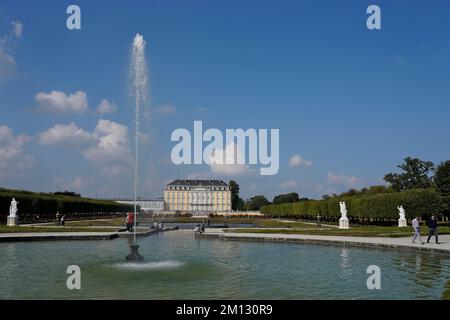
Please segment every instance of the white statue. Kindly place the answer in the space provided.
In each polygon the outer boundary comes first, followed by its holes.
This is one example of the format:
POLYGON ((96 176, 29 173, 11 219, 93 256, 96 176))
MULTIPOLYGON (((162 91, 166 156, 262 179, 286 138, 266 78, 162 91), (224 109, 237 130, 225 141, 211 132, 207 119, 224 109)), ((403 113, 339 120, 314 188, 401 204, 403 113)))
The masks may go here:
POLYGON ((347 212, 346 205, 345 201, 343 201, 339 203, 340 205, 341 218, 339 220, 339 228, 342 229, 349 229, 349 221, 347 217, 347 212))
POLYGON ((343 202, 340 202, 340 213, 341 211, 342 218, 347 218, 347 212, 346 205, 345 201, 341 201, 343 202))
POLYGON ((404 210, 403 206, 397 207, 398 211, 399 209, 399 214, 400 218, 398 220, 398 226, 401 227, 407 227, 407 223, 405 210, 404 210))
POLYGON ((9 210, 9 217, 13 217, 12 218, 16 217, 17 212, 18 210, 17 206, 18 202, 17 202, 14 197, 11 202, 11 204, 9 210))
POLYGON ((405 211, 403 207, 404 206, 401 206, 396 208, 400 211, 399 212, 400 219, 406 219, 405 216, 405 211))
POLYGON ((19 225, 18 220, 19 222, 19 217, 17 213, 18 209, 17 204, 19 203, 14 199, 16 198, 13 198, 9 209, 9 215, 7 218, 7 225, 10 226, 17 226, 19 225))

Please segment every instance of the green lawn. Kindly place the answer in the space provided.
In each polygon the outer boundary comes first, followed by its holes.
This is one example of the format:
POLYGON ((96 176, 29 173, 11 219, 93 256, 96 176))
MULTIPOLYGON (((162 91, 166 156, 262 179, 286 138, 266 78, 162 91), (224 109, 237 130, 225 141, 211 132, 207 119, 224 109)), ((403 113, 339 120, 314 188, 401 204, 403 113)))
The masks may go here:
MULTIPOLYGON (((322 226, 319 231, 313 220, 307 223, 299 221, 293 221, 276 219, 246 218, 229 218, 228 221, 231 224, 237 224, 248 223, 253 224, 259 228, 291 228, 294 230, 270 230, 270 233, 293 233, 306 234, 304 229, 308 229, 309 234, 323 234, 321 233, 336 235, 364 235, 371 236, 381 234, 389 234, 386 236, 407 236, 411 235, 412 231, 410 226, 406 228, 402 229, 395 227, 361 226, 352 227, 350 230, 341 230, 332 227, 322 226)), ((117 217, 119 218, 92 220, 72 221, 66 221, 66 226, 76 227, 115 226, 120 227, 125 225, 125 217, 117 217)), ((166 223, 200 223, 208 220, 204 218, 174 217, 176 218, 161 218, 160 220, 166 223)), ((225 220, 221 217, 215 217, 211 219, 211 224, 224 224, 225 220)), ((440 226, 439 231, 441 234, 450 233, 450 228, 447 223, 446 226, 440 226)), ((248 232, 266 233, 268 231, 252 229, 248 232)), ((144 217, 144 223, 149 223, 153 220, 149 217, 144 217)), ((422 226, 424 236, 427 231, 427 227, 422 226)), ((242 229, 236 232, 244 232, 242 229)))
MULTIPOLYGON (((228 229, 224 230, 225 232, 234 233, 265 233, 288 234, 320 235, 345 236, 383 237, 405 237, 412 236, 412 231, 411 227, 404 228, 392 227, 366 226, 361 226, 351 227, 350 229, 344 230, 336 228, 326 227, 317 228, 317 227, 310 225, 310 227, 300 229, 296 228, 288 229, 250 228, 228 229)), ((439 234, 450 234, 450 227, 447 226, 439 228, 439 234)), ((423 238, 427 234, 427 230, 423 227, 422 234, 423 238)))
MULTIPOLYGON (((352 226, 347 230, 342 230, 335 227, 325 226, 318 228, 313 221, 308 223, 297 221, 282 220, 278 219, 244 218, 228 218, 229 223, 253 223, 258 228, 253 228, 225 229, 225 232, 252 233, 302 234, 319 235, 355 236, 380 237, 405 237, 412 236, 412 230, 410 226, 405 228, 373 226, 352 226)), ((75 232, 79 231, 88 232, 113 232, 124 226, 125 221, 125 217, 118 217, 116 218, 91 220, 71 221, 67 221, 65 227, 56 227, 51 225, 35 227, 21 227, 13 228, 4 226, 0 226, 0 233, 9 232, 75 232), (104 226, 118 227, 116 229, 103 229, 104 226)), ((197 218, 175 217, 177 218, 166 218, 160 220, 173 223, 199 223, 207 219, 197 218)), ((439 227, 439 234, 450 234, 450 226, 447 225, 439 227)), ((211 219, 211 223, 216 224, 224 224, 225 220, 221 217, 216 217, 211 219)), ((424 225, 422 228, 422 236, 426 236, 428 230, 424 225)), ((145 222, 150 223, 152 218, 146 217, 145 222)))
POLYGON ((259 227, 275 228, 279 227, 286 228, 299 228, 306 229, 317 228, 315 223, 312 222, 310 223, 297 222, 297 221, 284 222, 279 220, 267 219, 258 219, 253 222, 259 227))
POLYGON ((66 226, 80 227, 84 227, 89 226, 89 227, 96 226, 116 226, 120 227, 125 225, 125 217, 119 217, 117 218, 106 219, 90 220, 70 221, 66 221, 66 226))
POLYGON ((117 229, 93 228, 85 228, 81 227, 79 228, 73 227, 57 227, 35 226, 37 227, 29 226, 24 226, 12 227, 1 225, 0 228, 0 233, 23 233, 46 232, 115 232, 119 230, 117 229))

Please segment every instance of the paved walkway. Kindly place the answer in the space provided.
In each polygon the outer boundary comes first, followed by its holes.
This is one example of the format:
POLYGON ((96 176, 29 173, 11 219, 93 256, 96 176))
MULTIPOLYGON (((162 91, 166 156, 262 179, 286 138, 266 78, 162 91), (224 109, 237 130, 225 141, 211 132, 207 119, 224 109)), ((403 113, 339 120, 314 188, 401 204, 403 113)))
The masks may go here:
MULTIPOLYGON (((317 226, 317 222, 309 222, 303 221, 287 220, 283 220, 273 219, 275 220, 284 223, 295 223, 295 222, 311 225, 317 226)), ((339 228, 339 226, 337 225, 333 225, 321 223, 321 226, 324 227, 328 227, 339 228)))
MULTIPOLYGON (((31 223, 27 224, 20 224, 20 226, 53 226, 57 227, 54 220, 50 222, 31 223)), ((97 221, 106 221, 115 218, 104 218, 102 219, 95 219, 77 220, 68 220, 65 222, 75 222, 90 221, 88 222, 97 221)))
POLYGON ((118 232, 31 232, 27 233, 0 233, 0 242, 37 241, 43 241, 66 240, 108 240, 113 239, 119 237, 118 232))
MULTIPOLYGON (((304 243, 328 244, 371 247, 386 248, 392 248, 404 250, 412 250, 445 254, 450 254, 450 235, 439 235, 440 244, 432 243, 421 245, 419 242, 411 243, 412 237, 391 238, 383 237, 361 237, 339 236, 326 236, 310 235, 288 234, 279 234, 243 233, 233 233, 229 232, 225 233, 222 229, 217 229, 207 228, 201 237, 210 238, 215 238, 223 240, 246 240, 269 241, 297 242, 304 243)), ((431 241, 435 241, 433 237, 431 241)))
MULTIPOLYGON (((120 237, 130 237, 134 236, 134 232, 120 232, 116 231, 112 232, 68 232, 63 231, 59 232, 34 232, 12 233, 0 233, 0 242, 11 242, 34 241, 46 241, 69 240, 111 240, 120 237)), ((136 237, 148 236, 158 232, 157 230, 148 228, 144 229, 137 229, 136 237)), ((160 230, 159 232, 171 231, 175 228, 165 228, 164 230, 160 230)))

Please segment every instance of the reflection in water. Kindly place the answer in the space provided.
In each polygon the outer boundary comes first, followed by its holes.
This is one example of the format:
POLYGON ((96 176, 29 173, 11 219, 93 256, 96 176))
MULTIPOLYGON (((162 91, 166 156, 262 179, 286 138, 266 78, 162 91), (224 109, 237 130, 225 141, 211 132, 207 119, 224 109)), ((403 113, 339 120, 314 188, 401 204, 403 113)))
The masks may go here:
POLYGON ((440 277, 442 274, 442 268, 441 263, 437 262, 441 260, 441 255, 430 256, 434 259, 431 259, 429 255, 424 255, 422 256, 417 256, 415 260, 415 267, 416 273, 415 271, 414 278, 416 283, 423 286, 432 287, 436 283, 435 279, 440 277))
POLYGON ((347 248, 343 247, 341 250, 341 255, 340 253, 341 259, 341 267, 344 268, 348 268, 349 266, 349 250, 347 248))
POLYGON ((145 257, 145 263, 125 264, 123 258, 129 251, 128 241, 122 238, 111 241, 72 241, 0 244, 0 298, 17 298, 21 299, 38 298, 165 299, 395 299, 440 298, 450 269, 448 256, 389 250, 381 250, 350 247, 280 243, 225 241, 210 239, 195 239, 191 232, 181 231, 158 234, 140 239, 140 251, 145 257), (66 290, 66 267, 72 264, 80 266, 83 276, 82 291, 66 290), (382 277, 382 290, 368 290, 366 286, 367 277, 366 270, 369 265, 380 266, 382 277))
POLYGON ((422 260, 421 256, 417 255, 415 259, 415 266, 416 272, 420 271, 421 267, 421 258, 422 260))
POLYGON ((341 248, 340 257, 341 257, 340 262, 341 270, 343 279, 347 279, 351 277, 352 276, 351 261, 349 257, 349 249, 345 247, 343 247, 341 248))
POLYGON ((4 250, 1 251, 5 259, 8 263, 0 269, 2 273, 5 278, 8 278, 13 275, 17 272, 19 272, 19 263, 18 258, 16 252, 16 247, 14 243, 6 243, 5 246, 4 250))
MULTIPOLYGON (((444 289, 445 282, 448 278, 450 266, 450 260, 447 256, 438 254, 419 254, 410 253, 406 254, 392 255, 392 265, 397 266, 402 272, 401 276, 410 281, 409 287, 413 292, 415 287, 433 289, 440 288, 444 289)), ((419 291, 414 292, 414 298, 422 299, 428 297, 419 290, 419 291)))

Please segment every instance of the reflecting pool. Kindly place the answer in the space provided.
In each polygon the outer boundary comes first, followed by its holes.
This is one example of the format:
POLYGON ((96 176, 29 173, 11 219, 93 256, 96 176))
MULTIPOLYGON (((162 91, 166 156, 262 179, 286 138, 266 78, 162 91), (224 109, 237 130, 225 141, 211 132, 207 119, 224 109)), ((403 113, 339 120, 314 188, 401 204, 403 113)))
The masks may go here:
POLYGON ((118 239, 110 241, 67 241, 0 243, 0 298, 5 299, 166 299, 440 299, 450 270, 450 258, 444 255, 393 250, 306 244, 228 241, 195 238, 191 231, 173 231, 138 239, 140 253, 144 256, 145 262, 141 264, 125 264, 124 259, 129 252, 127 239, 118 239), (70 265, 78 265, 81 269, 81 290, 68 290, 66 284, 67 277, 66 268, 70 265), (369 275, 365 272, 369 265, 378 265, 381 270, 381 290, 368 290, 366 284, 369 275))

